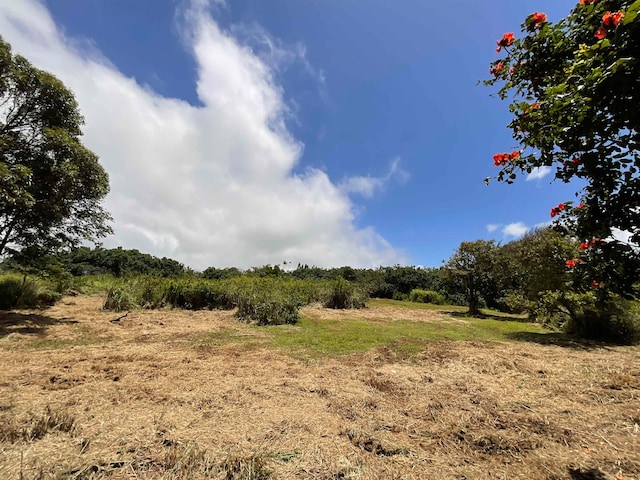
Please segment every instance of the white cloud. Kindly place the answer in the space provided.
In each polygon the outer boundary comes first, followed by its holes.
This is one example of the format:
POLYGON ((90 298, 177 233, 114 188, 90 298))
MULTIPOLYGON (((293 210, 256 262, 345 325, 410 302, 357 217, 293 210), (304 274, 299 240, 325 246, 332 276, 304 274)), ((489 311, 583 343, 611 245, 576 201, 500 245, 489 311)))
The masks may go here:
POLYGON ((551 167, 547 166, 543 166, 541 167, 537 167, 533 169, 532 169, 531 173, 529 173, 525 181, 529 181, 541 179, 545 177, 551 173, 552 169, 551 167))
MULTIPOLYGON (((197 94, 203 106, 194 106, 175 98, 165 98, 123 74, 95 49, 80 48, 78 41, 64 37, 43 4, 35 0, 0 0, 0 32, 15 50, 38 66, 55 74, 75 93, 86 121, 84 143, 97 153, 110 176, 111 190, 105 205, 114 216, 116 236, 104 242, 106 246, 119 245, 177 259, 196 268, 233 265, 244 267, 287 261, 321 265, 377 265, 403 262, 401 255, 372 228, 357 228, 354 224, 356 210, 345 191, 319 170, 309 169, 303 174, 292 173, 302 154, 304 146, 291 136, 284 123, 288 113, 281 86, 274 79, 274 67, 227 32, 222 31, 207 10, 207 1, 194 0, 184 12, 183 41, 192 50, 197 66, 197 94)), ((403 176, 396 161, 384 179, 403 176)), ((379 185, 368 187, 362 181, 361 192, 375 191, 379 185)), ((307 58, 299 50, 296 58, 307 58)))
POLYGON ((505 237, 511 237, 518 238, 522 236, 530 230, 526 225, 521 222, 517 222, 506 225, 501 231, 505 237))
POLYGON ((396 157, 391 161, 387 174, 381 177, 367 176, 354 176, 345 178, 340 184, 340 189, 347 194, 358 194, 366 198, 372 198, 376 192, 382 190, 388 185, 391 180, 395 180, 399 183, 404 184, 410 177, 409 173, 404 170, 400 167, 400 158, 396 157))
POLYGON ((489 233, 491 233, 497 230, 501 225, 499 224, 490 224, 486 225, 486 228, 489 233))

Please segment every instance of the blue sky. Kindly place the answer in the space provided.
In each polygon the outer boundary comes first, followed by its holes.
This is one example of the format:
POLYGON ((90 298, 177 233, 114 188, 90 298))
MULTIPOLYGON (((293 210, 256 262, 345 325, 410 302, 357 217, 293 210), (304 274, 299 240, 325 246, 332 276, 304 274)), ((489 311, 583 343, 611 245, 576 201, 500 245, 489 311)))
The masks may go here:
POLYGON ((484 186, 483 178, 497 173, 491 155, 516 148, 506 125, 510 120, 507 103, 489 96, 493 91, 476 83, 488 76, 489 63, 497 58, 495 42, 504 32, 515 31, 528 14, 541 10, 554 22, 566 15, 575 2, 542 0, 476 2, 469 0, 434 2, 411 0, 216 0, 88 0, 0 1, 0 30, 5 39, 36 65, 56 74, 75 92, 87 121, 84 142, 98 154, 111 177, 112 190, 106 204, 114 216, 116 235, 104 243, 172 257, 196 268, 236 265, 243 267, 282 262, 363 266, 402 263, 437 267, 462 241, 483 238, 506 242, 548 219, 550 207, 573 198, 574 188, 544 178, 484 186))

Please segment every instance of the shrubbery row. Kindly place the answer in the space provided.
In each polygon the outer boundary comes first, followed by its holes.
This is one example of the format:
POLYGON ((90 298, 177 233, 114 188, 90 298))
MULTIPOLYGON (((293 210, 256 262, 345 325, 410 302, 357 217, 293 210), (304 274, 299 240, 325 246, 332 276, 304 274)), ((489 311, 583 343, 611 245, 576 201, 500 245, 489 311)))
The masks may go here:
POLYGON ((128 310, 134 308, 159 308, 168 307, 192 310, 209 309, 232 309, 237 307, 237 317, 244 321, 252 321, 262 325, 294 323, 298 320, 299 307, 314 303, 321 303, 330 308, 361 308, 365 306, 366 294, 354 284, 341 278, 334 281, 319 281, 273 278, 237 277, 224 280, 213 280, 182 278, 172 279, 152 277, 137 277, 130 280, 118 280, 108 288, 103 308, 116 311, 128 310))

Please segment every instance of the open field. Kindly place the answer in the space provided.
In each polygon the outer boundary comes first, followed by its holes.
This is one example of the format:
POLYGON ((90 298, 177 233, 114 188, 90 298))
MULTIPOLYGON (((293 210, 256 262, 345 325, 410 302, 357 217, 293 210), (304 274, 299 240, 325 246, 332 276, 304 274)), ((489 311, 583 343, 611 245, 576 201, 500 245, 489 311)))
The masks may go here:
POLYGON ((46 311, 0 312, 0 479, 77 478, 360 479, 640 479, 640 348, 575 343, 525 322, 494 318, 469 320, 458 313, 379 302, 362 311, 332 311, 316 307, 304 307, 299 325, 256 327, 239 323, 229 311, 137 310, 114 322, 122 314, 100 311, 101 297, 69 297, 46 311))

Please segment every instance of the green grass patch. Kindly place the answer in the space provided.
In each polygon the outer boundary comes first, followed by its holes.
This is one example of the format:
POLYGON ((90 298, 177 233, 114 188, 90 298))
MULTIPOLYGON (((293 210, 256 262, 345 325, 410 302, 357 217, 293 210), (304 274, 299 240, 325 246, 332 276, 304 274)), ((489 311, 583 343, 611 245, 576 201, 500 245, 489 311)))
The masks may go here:
POLYGON ((529 333, 544 334, 549 331, 535 324, 504 320, 466 318, 462 321, 443 321, 425 322, 378 320, 336 320, 304 318, 296 325, 261 327, 272 335, 270 342, 273 346, 303 357, 321 357, 347 354, 384 346, 394 350, 405 350, 404 353, 417 352, 426 347, 425 342, 447 339, 456 340, 512 341, 515 336, 529 333))
MULTIPOLYGON (((377 307, 381 306, 403 308, 418 310, 433 310, 445 312, 458 312, 463 313, 468 311, 468 307, 464 306, 450 305, 440 305, 424 303, 387 299, 371 299, 367 301, 367 306, 372 307, 377 307)), ((521 321, 526 318, 523 315, 511 314, 485 308, 480 310, 483 314, 489 317, 498 317, 508 319, 512 319, 515 321, 521 321)))
POLYGON ((368 307, 377 307, 381 306, 386 307, 391 307, 404 308, 418 310, 429 310, 452 311, 466 312, 468 308, 463 306, 447 305, 438 305, 425 303, 413 302, 403 300, 381 299, 376 298, 374 299, 370 299, 366 302, 368 307))

